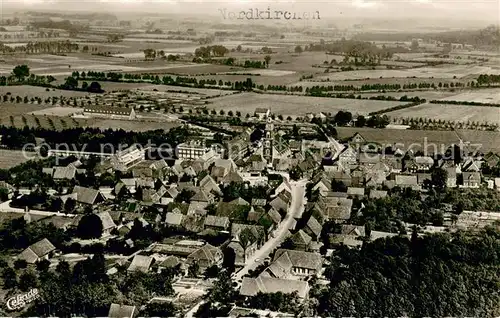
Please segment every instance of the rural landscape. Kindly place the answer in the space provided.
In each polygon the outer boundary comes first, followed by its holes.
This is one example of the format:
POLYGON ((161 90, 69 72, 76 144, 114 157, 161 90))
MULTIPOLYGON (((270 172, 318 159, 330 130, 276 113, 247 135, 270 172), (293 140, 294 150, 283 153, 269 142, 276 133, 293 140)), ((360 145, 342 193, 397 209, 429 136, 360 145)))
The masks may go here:
POLYGON ((500 26, 488 0, 471 10, 461 3, 437 5, 435 0, 386 3, 382 1, 354 1, 333 7, 299 1, 277 5, 239 1, 220 3, 101 1, 99 11, 55 0, 59 9, 43 1, 14 1, 1 8, 0 23, 0 315, 22 317, 347 317, 500 317, 500 26), (263 9, 254 17, 252 5, 263 9), (269 11, 276 17, 260 21, 269 11))

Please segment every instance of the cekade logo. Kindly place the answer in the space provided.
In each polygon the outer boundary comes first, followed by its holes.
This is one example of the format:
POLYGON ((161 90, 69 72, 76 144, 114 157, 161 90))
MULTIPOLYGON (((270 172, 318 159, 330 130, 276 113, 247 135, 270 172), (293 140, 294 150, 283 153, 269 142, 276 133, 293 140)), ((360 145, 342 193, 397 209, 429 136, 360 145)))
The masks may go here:
POLYGON ((28 292, 23 294, 19 294, 15 296, 8 299, 6 305, 8 310, 14 311, 17 310, 21 309, 31 302, 38 298, 40 296, 39 292, 37 288, 33 288, 28 292))

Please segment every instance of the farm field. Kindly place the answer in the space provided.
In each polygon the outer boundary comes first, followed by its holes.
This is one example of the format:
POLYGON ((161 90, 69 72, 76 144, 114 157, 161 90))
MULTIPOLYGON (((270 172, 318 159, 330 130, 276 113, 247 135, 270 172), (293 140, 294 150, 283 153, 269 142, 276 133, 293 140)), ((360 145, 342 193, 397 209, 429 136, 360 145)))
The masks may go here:
POLYGON ((12 150, 0 149, 0 169, 8 169, 15 166, 28 161, 36 154, 33 153, 29 153, 30 157, 26 156, 24 152, 19 150, 12 150))
POLYGON ((341 110, 346 110, 354 113, 363 114, 367 114, 371 112, 381 110, 403 104, 402 102, 392 101, 359 100, 351 99, 339 99, 333 98, 311 97, 293 95, 271 94, 241 93, 212 99, 207 107, 212 109, 229 111, 229 110, 242 112, 242 114, 249 113, 253 114, 254 110, 259 107, 270 108, 272 113, 287 115, 304 115, 308 113, 328 112, 335 113, 341 110))
POLYGON ((398 84, 402 85, 407 84, 418 84, 423 82, 428 83, 435 83, 436 87, 440 83, 462 82, 466 82, 471 80, 474 78, 459 80, 461 79, 445 78, 414 78, 410 77, 400 78, 380 78, 360 79, 340 80, 336 80, 327 76, 327 75, 331 74, 335 74, 346 73, 344 72, 337 72, 325 74, 323 79, 321 80, 314 78, 311 80, 307 80, 295 82, 292 86, 298 86, 309 87, 313 86, 346 85, 360 86, 366 84, 398 84))
POLYGON ((41 128, 61 131, 59 130, 83 127, 81 128, 90 127, 104 129, 122 129, 128 131, 145 131, 159 129, 163 129, 167 130, 179 126, 180 124, 176 122, 141 121, 137 120, 133 121, 113 119, 97 118, 76 118, 56 116, 42 115, 35 116, 33 115, 23 115, 10 118, 0 118, 0 125, 9 126, 13 126, 17 128, 22 128, 26 126, 33 128, 41 128))
POLYGON ((464 105, 442 104, 436 104, 426 103, 424 104, 387 113, 387 115, 391 117, 407 118, 425 118, 450 121, 463 122, 477 122, 482 123, 486 122, 494 124, 500 124, 500 108, 496 107, 470 106, 464 105))
POLYGON ((58 97, 62 96, 67 97, 83 97, 91 94, 85 92, 65 90, 55 89, 50 89, 48 90, 44 87, 25 85, 17 85, 13 86, 0 86, 0 95, 4 95, 9 92, 15 96, 22 96, 20 97, 28 96, 29 98, 34 97, 39 97, 43 99, 50 97, 58 97))
POLYGON ((99 128, 104 129, 111 129, 115 130, 122 129, 126 131, 145 131, 161 129, 168 130, 180 126, 180 124, 176 122, 167 122, 145 121, 131 121, 125 120, 103 119, 97 119, 94 123, 89 125, 89 127, 99 128))
POLYGON ((39 111, 47 108, 51 106, 49 105, 44 105, 46 104, 39 105, 35 104, 15 103, 8 102, 6 103, 0 102, 0 118, 7 118, 10 116, 16 116, 35 111, 39 111))
POLYGON ((265 69, 253 69, 249 70, 246 70, 234 72, 234 73, 239 74, 237 73, 244 74, 252 74, 264 76, 277 76, 277 77, 294 74, 296 72, 292 71, 279 70, 265 69))
POLYGON ((38 110, 30 113, 30 115, 45 116, 70 116, 78 112, 81 112, 82 108, 72 107, 52 107, 41 110, 38 110))
POLYGON ((216 96, 229 95, 235 92, 227 90, 211 89, 207 89, 188 87, 177 86, 167 85, 158 85, 147 83, 135 83, 113 82, 100 82, 101 86, 106 92, 121 91, 127 91, 125 90, 135 91, 154 92, 152 91, 165 92, 172 92, 172 93, 180 91, 184 92, 188 92, 194 96, 201 97, 212 97, 216 96))
MULTIPOLYGON (((447 98, 442 98, 443 100, 458 101, 476 102, 483 103, 500 103, 500 88, 491 88, 493 89, 470 90, 462 92, 461 93, 446 97, 447 98)), ((499 111, 500 113, 500 108, 499 111)))
POLYGON ((430 153, 436 146, 438 151, 446 150, 449 145, 455 144, 459 145, 461 139, 464 143, 468 142, 481 145, 481 152, 486 153, 490 151, 496 152, 500 151, 500 144, 498 141, 500 138, 500 132, 483 131, 473 130, 441 131, 425 130, 411 130, 389 129, 360 128, 346 127, 337 127, 338 138, 343 140, 351 137, 357 132, 361 134, 367 141, 381 144, 385 146, 389 146, 398 143, 406 149, 410 148, 414 150, 419 150, 427 149, 430 153))
POLYGON ((492 67, 463 65, 444 65, 446 66, 432 67, 426 67, 403 70, 367 70, 351 71, 331 73, 316 77, 319 79, 330 79, 330 81, 356 79, 379 78, 405 78, 409 77, 426 78, 444 78, 453 79, 455 76, 457 79, 471 75, 488 74, 500 74, 500 70, 492 67))
POLYGON ((487 153, 491 151, 496 153, 500 152, 500 132, 485 131, 469 130, 457 130, 457 134, 464 140, 469 142, 473 144, 480 145, 481 147, 480 151, 483 153, 487 153))
POLYGON ((444 90, 427 90, 423 91, 411 91, 397 92, 393 92, 381 93, 383 92, 375 93, 366 93, 360 92, 355 94, 364 97, 368 97, 381 96, 379 95, 394 97, 399 99, 403 96, 406 96, 410 98, 415 97, 423 98, 427 100, 448 99, 449 96, 453 96, 457 94, 457 92, 448 91, 444 90))

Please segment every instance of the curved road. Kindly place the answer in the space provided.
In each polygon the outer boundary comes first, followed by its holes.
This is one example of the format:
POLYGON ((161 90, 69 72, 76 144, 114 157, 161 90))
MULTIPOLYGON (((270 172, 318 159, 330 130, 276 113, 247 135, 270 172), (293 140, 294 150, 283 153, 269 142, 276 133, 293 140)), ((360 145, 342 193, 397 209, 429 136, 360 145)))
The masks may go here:
MULTIPOLYGON (((255 269, 258 266, 263 263, 265 258, 281 244, 286 238, 290 227, 294 219, 302 214, 305 207, 306 200, 305 195, 305 187, 308 180, 304 179, 299 181, 291 181, 292 199, 291 205, 286 216, 274 233, 274 237, 271 237, 260 249, 255 252, 253 256, 247 259, 245 266, 233 276, 234 280, 238 281, 251 270, 255 269)), ((186 313, 185 317, 192 318, 198 309, 204 302, 203 300, 199 302, 186 313)), ((237 287, 237 288, 241 287, 239 282, 237 287)))

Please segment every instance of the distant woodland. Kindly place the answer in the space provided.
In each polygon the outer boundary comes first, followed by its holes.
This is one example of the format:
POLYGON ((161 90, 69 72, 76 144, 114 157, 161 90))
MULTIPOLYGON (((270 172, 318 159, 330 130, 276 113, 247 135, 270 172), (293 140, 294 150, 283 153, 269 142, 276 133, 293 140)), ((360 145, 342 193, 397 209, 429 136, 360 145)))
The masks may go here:
POLYGON ((363 33, 355 36, 353 39, 363 41, 411 41, 412 39, 419 38, 424 40, 434 40, 449 43, 456 43, 467 44, 482 47, 493 47, 497 48, 500 44, 500 30, 497 26, 491 25, 483 29, 477 30, 469 30, 451 31, 435 33, 363 33))

